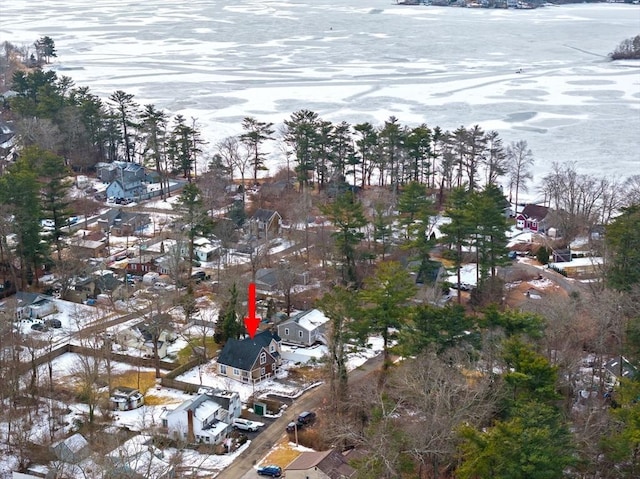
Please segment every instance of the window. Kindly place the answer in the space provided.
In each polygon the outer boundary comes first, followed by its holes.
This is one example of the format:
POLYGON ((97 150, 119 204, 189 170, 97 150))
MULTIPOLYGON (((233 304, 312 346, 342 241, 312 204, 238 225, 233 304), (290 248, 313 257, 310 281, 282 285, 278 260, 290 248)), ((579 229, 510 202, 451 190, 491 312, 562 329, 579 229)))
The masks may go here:
POLYGON ((261 374, 261 376, 265 376, 266 372, 266 369, 263 367, 262 367, 260 372, 261 374))
POLYGON ((240 373, 238 369, 237 368, 233 368, 233 375, 238 376, 240 375, 240 373))
POLYGON ((220 365, 220 374, 225 375, 227 374, 226 365, 220 365))
POLYGON ((284 334, 285 336, 289 336, 290 332, 289 328, 285 328, 284 330, 284 334))
POLYGON ((303 337, 303 331, 299 330, 301 331, 298 331, 298 335, 300 339, 301 338, 303 337))
POLYGON ((166 419, 162 419, 162 427, 167 428, 168 426, 168 420, 166 419))
POLYGON ((271 344, 270 347, 270 352, 273 353, 276 351, 275 345, 273 344, 271 344))
POLYGON ((266 364, 266 353, 264 352, 263 351, 260 355, 260 364, 266 364))

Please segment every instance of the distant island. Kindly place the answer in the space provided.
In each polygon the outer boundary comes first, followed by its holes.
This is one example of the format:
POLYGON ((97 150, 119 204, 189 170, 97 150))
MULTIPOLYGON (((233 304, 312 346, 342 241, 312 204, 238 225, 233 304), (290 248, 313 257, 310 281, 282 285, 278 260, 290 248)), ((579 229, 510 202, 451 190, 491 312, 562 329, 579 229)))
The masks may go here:
MULTIPOLYGON (((473 8, 490 8, 513 9, 533 9, 545 6, 549 6, 578 3, 605 3, 598 1, 587 2, 574 0, 557 0, 552 2, 541 0, 448 0, 398 0, 395 2, 399 5, 415 6, 420 5, 447 6, 473 8)), ((608 0, 607 3, 616 3, 639 4, 640 0, 608 0)))
POLYGON ((611 53, 609 55, 612 60, 631 59, 640 59, 640 35, 635 36, 637 37, 626 39, 611 53))

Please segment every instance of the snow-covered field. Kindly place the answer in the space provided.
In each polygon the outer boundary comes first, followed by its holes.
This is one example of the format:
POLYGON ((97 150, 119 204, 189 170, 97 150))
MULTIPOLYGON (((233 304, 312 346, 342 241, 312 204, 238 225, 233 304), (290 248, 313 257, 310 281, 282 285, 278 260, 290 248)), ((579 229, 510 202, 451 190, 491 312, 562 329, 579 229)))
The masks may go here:
MULTIPOLYGON (((576 161, 579 172, 623 176, 640 172, 640 64, 636 62, 610 63, 606 57, 623 39, 638 35, 640 8, 633 5, 607 4, 552 6, 529 11, 399 6, 388 0, 273 0, 168 2, 161 0, 137 2, 42 0, 35 9, 30 0, 14 0, 1 4, 0 39, 27 46, 44 34, 54 39, 59 56, 53 68, 105 98, 118 89, 134 94, 141 105, 149 103, 198 121, 210 149, 224 136, 240 133, 242 117, 251 116, 280 125, 294 110, 311 109, 328 121, 371 122, 379 125, 392 114, 409 126, 423 123, 448 129, 477 124, 498 131, 506 142, 526 139, 536 158, 537 184, 555 161, 576 161)), ((285 161, 274 144, 270 167, 282 166, 285 161)))

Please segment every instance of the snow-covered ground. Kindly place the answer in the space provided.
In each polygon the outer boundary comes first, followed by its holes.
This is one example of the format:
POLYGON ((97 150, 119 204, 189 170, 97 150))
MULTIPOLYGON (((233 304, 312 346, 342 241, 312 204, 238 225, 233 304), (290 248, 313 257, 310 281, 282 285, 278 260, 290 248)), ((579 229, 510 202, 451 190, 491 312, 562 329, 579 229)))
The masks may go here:
MULTIPOLYGON (((626 176, 639 170, 640 66, 638 62, 610 63, 605 56, 623 40, 639 34, 640 9, 630 4, 586 4, 546 7, 529 11, 398 6, 387 0, 339 0, 300 1, 262 0, 172 3, 156 0, 126 4, 126 8, 109 0, 42 0, 34 10, 31 0, 4 1, 0 20, 0 39, 28 46, 44 34, 54 39, 58 54, 53 68, 104 99, 118 89, 134 94, 141 105, 150 103, 191 120, 196 118, 210 149, 223 137, 241 132, 240 122, 246 115, 275 123, 276 128, 297 109, 311 109, 333 123, 345 120, 353 124, 368 121, 378 125, 392 115, 409 126, 423 123, 448 129, 477 124, 498 131, 506 142, 527 139, 536 159, 536 184, 556 161, 576 161, 580 173, 626 176)), ((272 169, 286 164, 276 145, 272 145, 268 164, 272 169)))

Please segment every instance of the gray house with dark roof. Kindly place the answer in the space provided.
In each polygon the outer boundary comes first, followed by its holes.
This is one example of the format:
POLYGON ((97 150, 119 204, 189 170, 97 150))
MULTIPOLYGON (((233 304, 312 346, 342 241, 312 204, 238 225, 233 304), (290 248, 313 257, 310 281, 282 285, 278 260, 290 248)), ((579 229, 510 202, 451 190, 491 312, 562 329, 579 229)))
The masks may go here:
POLYGON ((258 209, 250 219, 251 232, 258 237, 272 238, 276 236, 279 232, 282 219, 281 215, 275 210, 258 209))
POLYGON ((279 370, 281 364, 280 337, 269 329, 255 335, 253 339, 246 337, 240 340, 229 339, 224 346, 216 362, 218 374, 246 383, 255 383, 275 375, 279 370))
POLYGON ((151 220, 149 214, 128 211, 121 209, 112 208, 102 215, 98 220, 98 224, 103 231, 109 230, 111 234, 124 236, 132 234, 150 224, 151 220))

